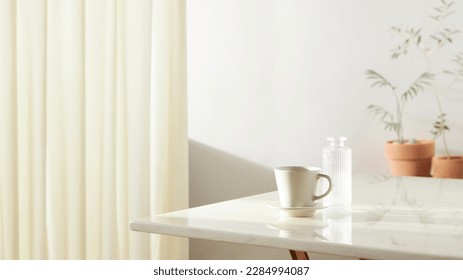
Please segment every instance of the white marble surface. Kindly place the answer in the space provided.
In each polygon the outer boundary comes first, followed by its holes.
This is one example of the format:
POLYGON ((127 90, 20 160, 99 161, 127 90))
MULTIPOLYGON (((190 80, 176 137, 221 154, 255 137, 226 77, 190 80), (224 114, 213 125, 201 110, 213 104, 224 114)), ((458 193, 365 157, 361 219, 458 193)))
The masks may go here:
POLYGON ((317 211, 313 217, 300 218, 282 217, 279 210, 268 206, 278 200, 277 192, 272 192, 213 204, 131 221, 130 226, 132 230, 145 232, 271 247, 352 257, 375 259, 463 259, 463 180, 413 177, 394 177, 367 175, 356 175, 353 179, 353 200, 352 213, 341 216, 328 207, 317 211))

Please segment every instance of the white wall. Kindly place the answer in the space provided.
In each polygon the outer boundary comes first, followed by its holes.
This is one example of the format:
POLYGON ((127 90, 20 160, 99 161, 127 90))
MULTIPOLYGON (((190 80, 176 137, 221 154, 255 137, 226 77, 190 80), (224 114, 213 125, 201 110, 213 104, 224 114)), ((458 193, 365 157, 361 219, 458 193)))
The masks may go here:
MULTIPOLYGON (((188 2, 188 69, 189 113, 191 206, 199 205, 275 189, 272 168, 279 165, 308 165, 321 166, 321 150, 327 143, 326 136, 346 136, 353 151, 353 172, 387 173, 387 166, 383 154, 383 143, 394 136, 384 131, 379 123, 368 115, 366 108, 371 103, 392 107, 392 99, 388 92, 370 88, 364 74, 367 68, 374 69, 403 85, 422 72, 423 68, 407 59, 391 62, 389 49, 395 45, 390 32, 390 25, 423 26, 430 29, 432 8, 439 0, 262 0, 193 0, 188 2)), ((248 247, 193 240, 191 246, 191 258, 288 258, 285 251, 248 247)), ((430 138, 431 124, 438 112, 431 92, 427 92, 408 105, 406 116, 406 135, 418 138, 430 138)), ((445 97, 444 102, 452 132, 449 136, 450 145, 455 152, 463 153, 463 116, 460 112, 463 102, 463 87, 460 83, 445 97)), ((432 61, 437 68, 448 67, 448 61, 456 51, 463 51, 463 32, 451 47, 432 61)), ((450 20, 450 26, 463 29, 463 0, 456 4, 458 11, 450 20)), ((437 149, 442 150, 441 141, 437 141, 437 149)))

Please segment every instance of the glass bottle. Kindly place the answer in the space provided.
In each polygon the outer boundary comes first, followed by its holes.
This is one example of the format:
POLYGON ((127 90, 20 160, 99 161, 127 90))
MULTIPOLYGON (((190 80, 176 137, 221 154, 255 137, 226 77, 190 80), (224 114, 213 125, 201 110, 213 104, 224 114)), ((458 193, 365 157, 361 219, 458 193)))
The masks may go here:
POLYGON ((344 145, 344 142, 348 139, 345 137, 328 137, 327 139, 331 144, 323 149, 323 172, 331 177, 332 181, 332 191, 324 200, 324 205, 326 205, 332 210, 336 212, 347 213, 351 212, 352 196, 352 153, 350 148, 344 145))

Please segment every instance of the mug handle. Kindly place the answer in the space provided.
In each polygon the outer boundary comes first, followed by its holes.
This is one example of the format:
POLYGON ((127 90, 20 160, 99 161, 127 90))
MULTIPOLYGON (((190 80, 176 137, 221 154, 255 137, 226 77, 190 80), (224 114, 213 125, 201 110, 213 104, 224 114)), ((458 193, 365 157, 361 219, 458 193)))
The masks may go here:
POLYGON ((323 178, 327 180, 329 184, 328 189, 325 193, 319 196, 315 195, 314 196, 314 201, 325 197, 326 196, 331 192, 332 186, 331 178, 327 175, 320 173, 318 174, 317 175, 317 181, 321 178, 323 178))

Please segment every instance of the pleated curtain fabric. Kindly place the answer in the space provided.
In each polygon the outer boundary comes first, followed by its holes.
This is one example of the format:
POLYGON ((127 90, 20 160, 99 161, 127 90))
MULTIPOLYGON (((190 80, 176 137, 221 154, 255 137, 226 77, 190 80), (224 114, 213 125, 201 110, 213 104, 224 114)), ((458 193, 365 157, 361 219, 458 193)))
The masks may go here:
POLYGON ((187 126, 185 0, 1 0, 0 5, 0 259, 188 259, 188 243, 186 239, 167 237, 129 231, 129 220, 188 207, 188 149, 187 126))

